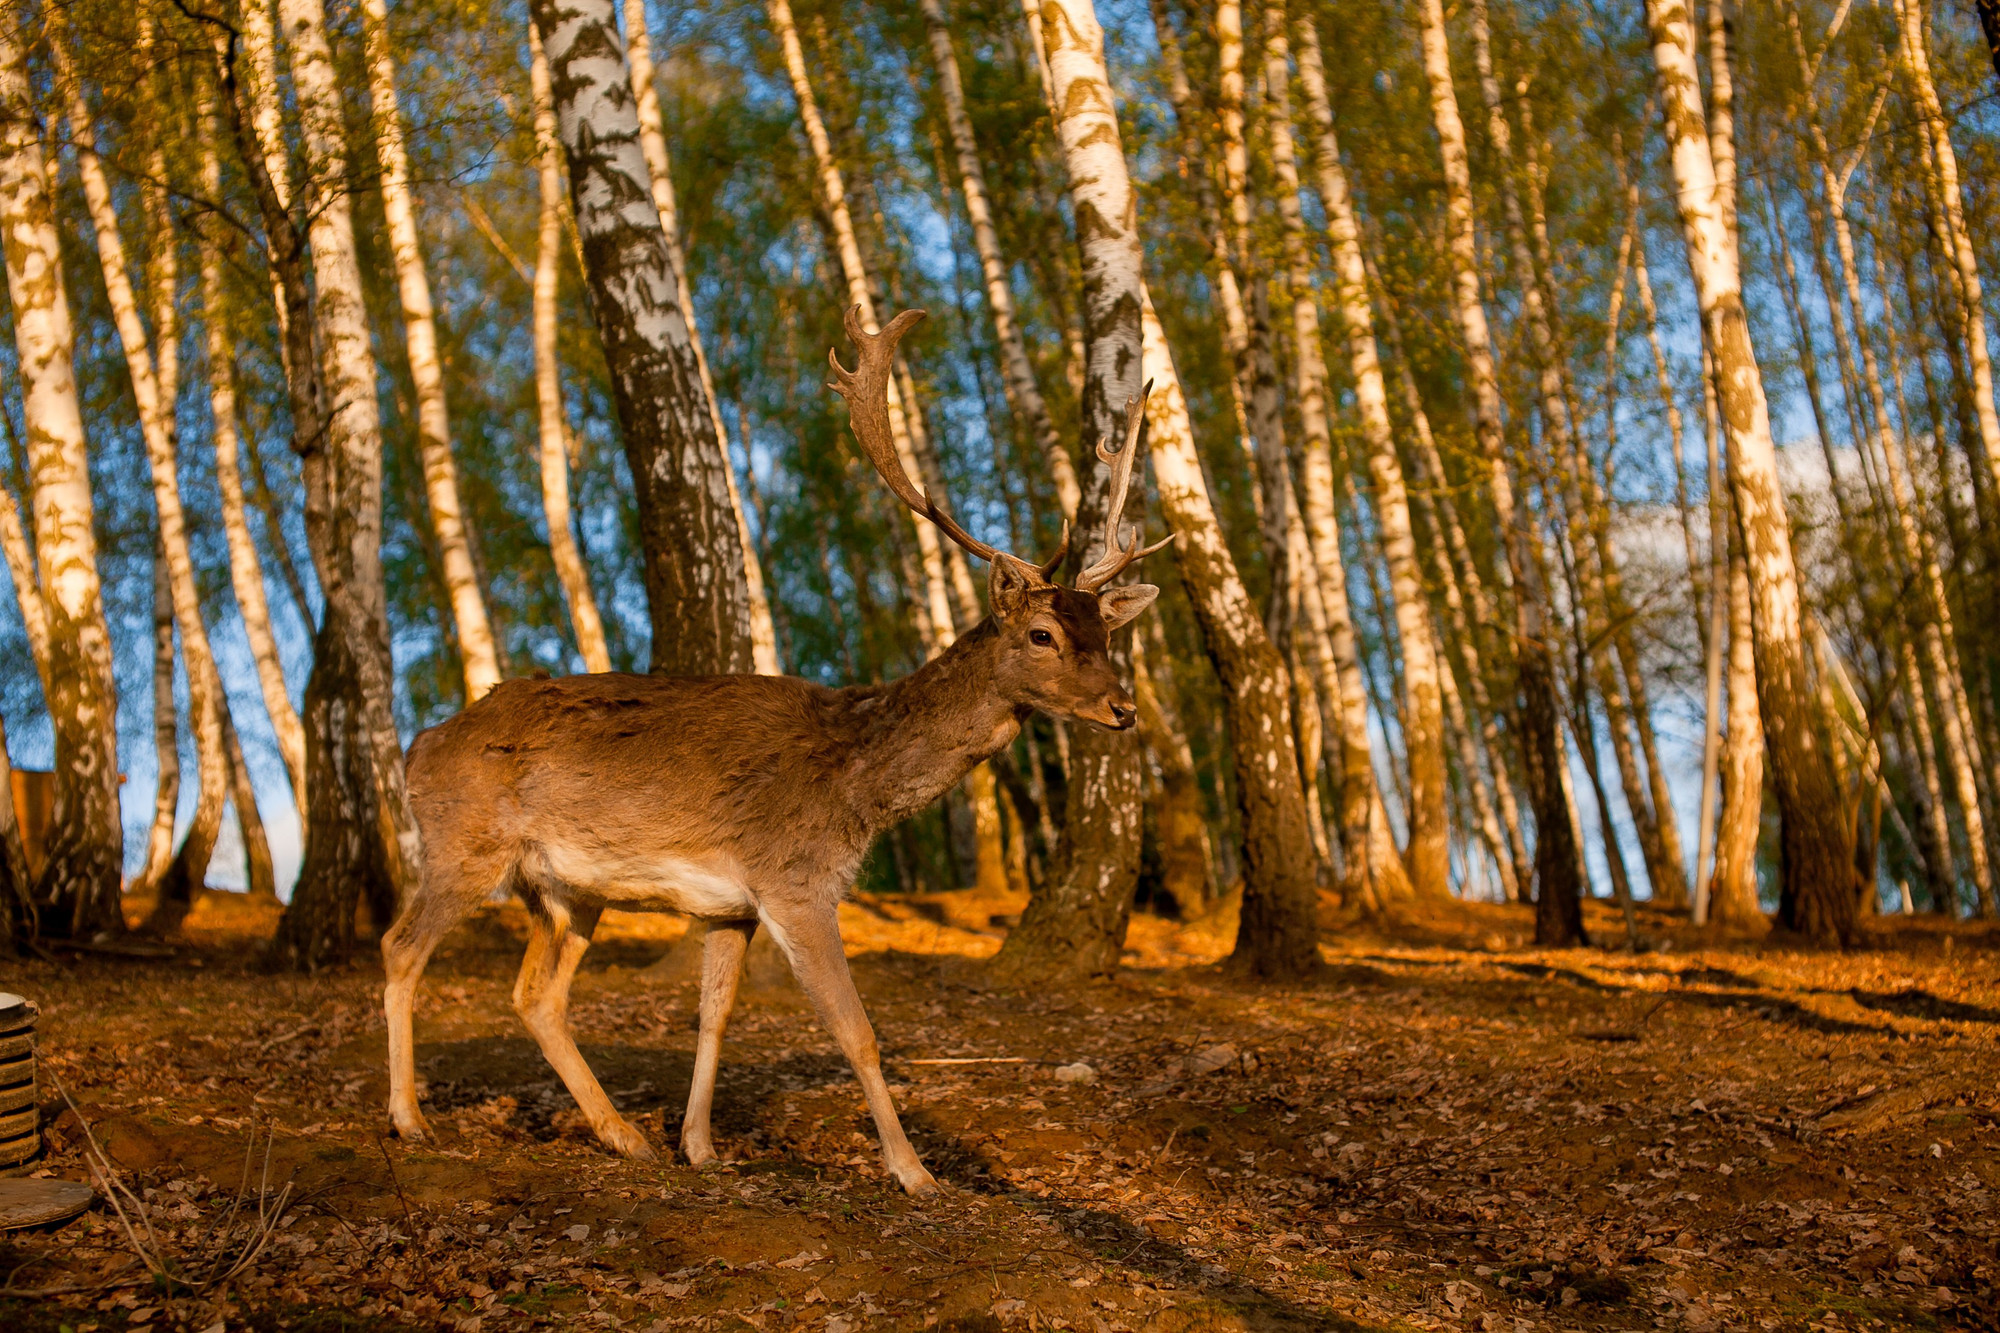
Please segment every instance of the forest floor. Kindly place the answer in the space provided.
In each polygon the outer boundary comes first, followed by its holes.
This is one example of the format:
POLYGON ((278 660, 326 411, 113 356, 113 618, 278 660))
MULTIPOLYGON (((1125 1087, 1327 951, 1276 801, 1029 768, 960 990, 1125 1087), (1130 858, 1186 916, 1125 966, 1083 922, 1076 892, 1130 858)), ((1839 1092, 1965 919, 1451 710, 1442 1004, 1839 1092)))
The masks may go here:
MULTIPOLYGON (((256 970, 275 910, 219 893, 203 899, 171 958, 84 957, 15 967, 0 982, 40 1003, 44 1081, 50 1173, 88 1181, 85 1126, 114 1165, 136 1243, 102 1205, 68 1227, 0 1239, 0 1327, 27 1333, 133 1330, 733 1330, 1641 1329, 2000 1329, 2000 934, 1985 927, 1885 918, 1848 954, 1711 942, 1646 915, 1651 952, 1532 949, 1527 909, 1475 907, 1425 933, 1329 936, 1324 976, 1293 988, 1244 984, 1214 964, 1229 925, 1135 921, 1126 971, 1100 983, 1018 990, 995 984, 986 963, 1005 929, 938 900, 875 899, 843 909, 850 951, 912 1139, 945 1188, 934 1199, 909 1200, 884 1176, 855 1082, 773 954, 755 953, 726 1046, 715 1117, 720 1169, 619 1160, 598 1147, 508 1004, 526 925, 518 907, 491 907, 450 939, 430 968, 418 1007, 419 1060, 437 1144, 402 1144, 387 1131, 379 966, 368 949, 352 968, 308 978, 256 970), (179 1273, 180 1287, 149 1277, 137 1250, 179 1273), (1094 1081, 1058 1081, 1056 1067, 1090 1064, 1094 1081)), ((662 1149, 675 1144, 694 1043, 695 985, 675 920, 608 916, 576 985, 571 1014, 584 1052, 614 1098, 662 1149)), ((1623 937, 1614 916, 1594 903, 1590 922, 1607 941, 1623 937)))

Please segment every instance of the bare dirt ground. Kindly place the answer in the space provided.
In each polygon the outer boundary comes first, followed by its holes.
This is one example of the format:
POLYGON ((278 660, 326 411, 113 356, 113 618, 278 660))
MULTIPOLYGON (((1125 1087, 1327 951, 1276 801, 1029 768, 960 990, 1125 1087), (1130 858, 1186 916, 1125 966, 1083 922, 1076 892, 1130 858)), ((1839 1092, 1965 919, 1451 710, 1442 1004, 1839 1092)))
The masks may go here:
MULTIPOLYGON (((86 1123, 134 1198, 56 1230, 0 1238, 0 1328, 22 1332, 449 1329, 489 1333, 536 1328, 897 1330, 1498 1329, 2000 1329, 2000 934, 1890 919, 1866 949, 1839 955, 1746 944, 1717 948, 1651 920, 1655 952, 1531 950, 1525 910, 1477 908, 1427 940, 1329 937, 1325 976, 1298 988, 1245 986, 1216 965, 1218 932, 1140 918, 1118 978, 1065 989, 1006 990, 987 975, 1000 928, 936 903, 883 900, 845 910, 851 953, 912 1138, 945 1187, 940 1199, 910 1201, 883 1176, 857 1086, 796 988, 758 954, 728 1037, 716 1111, 722 1169, 618 1160, 597 1147, 507 1002, 526 927, 517 908, 492 908, 449 940, 429 971, 418 1012, 419 1058, 437 1145, 406 1145, 387 1135, 378 965, 306 979, 256 970, 269 910, 211 894, 172 959, 83 958, 0 973, 43 1006, 42 1053, 76 1110, 43 1083, 52 1153, 37 1169, 88 1180, 86 1123), (1093 1081, 1057 1081, 1055 1068, 1082 1061, 1093 1081)), ((615 1099, 663 1149, 675 1144, 694 1042, 695 984, 670 947, 678 922, 607 919, 575 989, 572 1016, 584 1051, 615 1099)))

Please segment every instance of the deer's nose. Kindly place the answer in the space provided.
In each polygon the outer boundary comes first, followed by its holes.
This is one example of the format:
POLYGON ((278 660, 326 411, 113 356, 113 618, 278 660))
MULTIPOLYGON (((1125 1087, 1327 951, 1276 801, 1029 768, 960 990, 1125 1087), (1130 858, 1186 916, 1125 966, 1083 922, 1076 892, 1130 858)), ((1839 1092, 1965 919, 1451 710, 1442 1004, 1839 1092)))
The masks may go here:
POLYGON ((1131 729, 1137 722, 1137 709, 1134 703, 1114 701, 1109 706, 1116 728, 1121 731, 1131 729))

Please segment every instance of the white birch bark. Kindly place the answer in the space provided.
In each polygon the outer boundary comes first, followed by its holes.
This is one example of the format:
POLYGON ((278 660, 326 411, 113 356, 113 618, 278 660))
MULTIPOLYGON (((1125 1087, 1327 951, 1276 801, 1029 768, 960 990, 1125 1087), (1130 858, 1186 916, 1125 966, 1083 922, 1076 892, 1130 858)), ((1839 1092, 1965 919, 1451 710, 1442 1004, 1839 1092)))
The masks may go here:
MULTIPOLYGON (((678 223, 678 213, 657 90, 644 0, 624 0, 629 67, 639 120, 641 145, 648 164, 654 201, 657 207, 701 379, 709 403, 716 436, 726 451, 728 439, 696 315, 678 223)), ((743 568, 749 600, 750 627, 755 670, 759 674, 782 675, 770 598, 732 466, 725 470, 728 494, 743 552, 743 568)), ((745 437, 746 467, 750 463, 745 437)))
POLYGON ((568 450, 569 432, 558 358, 559 282, 562 247, 563 163, 545 53, 537 30, 530 24, 531 80, 537 145, 540 206, 537 255, 533 276, 533 333, 539 421, 539 467, 545 519, 552 560, 568 606, 573 633, 587 672, 600 673, 612 670, 606 637, 594 592, 572 528, 568 450))
MULTIPOLYGON (((785 64, 817 171, 820 196, 828 210, 838 259, 847 291, 848 304, 861 306, 865 328, 872 333, 879 329, 876 307, 850 212, 844 181, 810 83, 809 74, 788 0, 767 0, 767 8, 782 49, 785 64)), ((933 525, 912 515, 923 574, 926 606, 933 628, 929 651, 934 655, 955 641, 953 611, 940 535, 933 525)), ((908 416, 915 406, 904 401, 899 377, 891 377, 887 391, 890 429, 900 463, 912 478, 921 475, 908 416)))
POLYGON ((1973 390, 1972 397, 1987 466, 2000 481, 2000 413, 1996 413, 1994 380, 1976 254, 1966 224, 1962 188, 1955 150, 1930 71, 1921 0, 1892 0, 1899 30, 1899 58, 1911 86, 1917 110, 1927 129, 1926 182, 1945 221, 1943 243, 1952 266, 1973 390))
POLYGON ((1744 543, 1753 605, 1760 715, 1784 824, 1785 925, 1815 938, 1844 941, 1852 935, 1855 903, 1849 839, 1832 778, 1817 694, 1810 686, 1804 649, 1799 584, 1764 392, 1743 300, 1738 255, 1721 208, 1685 0, 1647 0, 1647 13, 1659 83, 1665 136, 1670 150, 1677 206, 1708 342, 1715 356, 1732 494, 1744 543))
MULTIPOLYGON (((1336 295, 1374 491, 1379 536, 1390 575, 1393 610, 1403 648, 1403 725, 1411 782, 1410 839, 1405 858, 1417 894, 1440 898, 1450 896, 1448 793, 1442 690, 1403 472, 1397 455, 1374 330, 1358 229, 1332 129, 1330 107, 1325 123, 1318 127, 1322 158, 1319 179, 1333 249, 1336 295)), ((1324 407, 1324 376, 1291 128, 1287 43, 1281 24, 1272 24, 1266 35, 1266 80, 1271 144, 1293 288, 1295 353, 1302 383, 1301 407, 1308 456, 1331 453, 1324 407)), ((1316 100, 1307 66, 1318 66, 1316 40, 1301 49, 1301 75, 1308 82, 1307 101, 1316 100)), ((1331 507, 1331 495, 1321 499, 1309 482, 1308 501, 1321 525, 1331 507)), ((1315 545, 1322 583, 1332 573, 1318 549, 1315 545)), ((1325 102, 1323 75, 1319 75, 1318 101, 1325 102)), ((1466 779, 1477 783, 1476 769, 1466 779)))
MULTIPOLYGON (((291 699, 271 622, 262 567, 248 520, 241 465, 241 447, 234 376, 235 352, 225 278, 221 223, 207 219, 200 231, 201 294, 206 343, 206 368, 216 473, 229 556, 232 587, 253 658, 262 697, 293 792, 302 834, 307 813, 304 729, 291 699)), ((220 160, 214 140, 213 109, 204 93, 200 124, 203 190, 211 200, 221 197, 220 160)))
POLYGON ((499 661, 463 513, 435 325, 434 304, 416 225, 401 110, 397 98, 397 70, 389 36, 386 0, 363 0, 362 8, 371 110, 381 173, 381 192, 404 322, 406 347, 417 406, 419 441, 426 493, 459 648, 468 704, 478 700, 501 680, 499 661))
POLYGON ((20 510, 10 489, 0 483, 0 556, 4 554, 32 658, 45 695, 50 688, 47 610, 36 573, 34 553, 27 537, 20 510))
POLYGON ((1003 385, 1010 412, 1039 449, 1049 469, 1064 518, 1074 514, 1080 495, 1075 466, 1055 427, 1029 360, 987 195, 983 169, 966 104, 959 66, 942 0, 920 0, 956 160, 959 182, 981 267, 982 280, 1000 352, 1003 385))
POLYGON ((393 670, 380 551, 382 520, 382 447, 376 373, 346 180, 347 164, 340 82, 333 63, 321 0, 279 0, 305 151, 305 188, 314 279, 314 312, 321 341, 321 370, 328 413, 328 437, 322 444, 331 482, 316 499, 330 509, 316 526, 327 538, 315 552, 331 616, 340 617, 360 681, 371 766, 386 827, 391 831, 399 864, 392 872, 404 897, 421 872, 422 839, 409 805, 401 742, 393 714, 393 670))
POLYGON ((178 864, 185 878, 168 887, 156 880, 166 897, 200 891, 227 799, 227 760, 222 731, 223 689, 202 616, 180 493, 176 415, 179 326, 174 300, 178 282, 174 236, 164 197, 164 155, 155 145, 142 197, 155 234, 152 292, 154 332, 148 332, 131 275, 109 182, 96 151, 93 120, 68 58, 66 35, 56 28, 51 43, 107 293, 132 387, 147 452, 160 541, 188 684, 191 728, 197 751, 197 805, 178 864))
POLYGON ((123 930, 118 904, 123 842, 117 796, 116 690, 96 556, 87 447, 73 366, 73 331, 62 271, 60 242, 36 120, 36 99, 26 66, 26 41, 12 10, 0 18, 0 221, 26 430, 38 581, 45 601, 50 687, 46 700, 54 734, 58 776, 53 826, 35 897, 44 902, 42 929, 56 935, 123 930))
POLYGON ((152 563, 153 575, 152 636, 152 719, 156 774, 155 799, 143 863, 130 885, 133 892, 154 892, 171 862, 181 781, 178 717, 174 689, 176 661, 173 600, 167 563, 156 531, 152 563))

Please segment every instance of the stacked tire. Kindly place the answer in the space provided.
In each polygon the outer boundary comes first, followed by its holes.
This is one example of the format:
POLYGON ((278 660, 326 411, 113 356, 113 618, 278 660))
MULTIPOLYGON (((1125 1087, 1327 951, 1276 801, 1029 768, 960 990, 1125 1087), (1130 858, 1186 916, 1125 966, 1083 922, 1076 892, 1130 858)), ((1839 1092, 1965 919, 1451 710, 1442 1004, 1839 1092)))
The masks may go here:
POLYGON ((35 1156, 39 1149, 37 1086, 34 1032, 38 1011, 35 1005, 20 995, 0 993, 0 1170, 19 1165, 35 1156))

